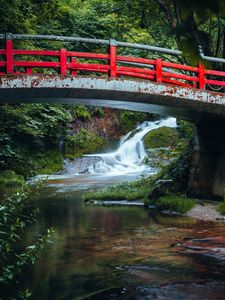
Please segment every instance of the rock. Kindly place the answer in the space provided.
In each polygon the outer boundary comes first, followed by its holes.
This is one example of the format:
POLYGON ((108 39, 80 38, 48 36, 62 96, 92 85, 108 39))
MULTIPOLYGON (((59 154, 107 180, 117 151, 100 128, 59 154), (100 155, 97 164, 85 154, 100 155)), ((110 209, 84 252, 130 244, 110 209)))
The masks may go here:
POLYGON ((80 174, 88 174, 89 172, 89 167, 93 166, 103 160, 99 157, 95 156, 91 157, 87 156, 85 156, 72 161, 68 161, 65 165, 63 172, 69 174, 67 173, 75 174, 73 173, 80 174))
POLYGON ((158 180, 156 183, 156 185, 150 193, 149 192, 148 198, 151 199, 156 199, 160 197, 169 192, 173 191, 173 181, 171 180, 158 180))

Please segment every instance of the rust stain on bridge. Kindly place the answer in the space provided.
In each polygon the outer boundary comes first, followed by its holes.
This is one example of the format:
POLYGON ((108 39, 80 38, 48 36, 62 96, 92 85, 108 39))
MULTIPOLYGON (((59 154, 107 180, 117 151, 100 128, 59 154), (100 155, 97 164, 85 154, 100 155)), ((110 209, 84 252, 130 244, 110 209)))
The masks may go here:
POLYGON ((116 79, 92 77, 76 77, 70 76, 48 75, 7 75, 3 76, 0 76, 0 89, 13 88, 53 88, 62 89, 60 88, 69 89, 86 89, 116 91, 125 91, 135 93, 153 94, 193 100, 221 104, 225 104, 225 94, 206 90, 199 90, 165 84, 159 84, 147 81, 124 79, 116 79))
POLYGON ((72 103, 76 104, 81 103, 89 105, 106 106, 113 102, 113 107, 120 106, 121 102, 127 102, 127 108, 129 108, 129 103, 133 103, 130 108, 132 110, 152 111, 157 113, 174 115, 175 116, 184 116, 184 118, 191 119, 197 118, 196 114, 201 113, 221 115, 225 116, 225 94, 209 91, 170 85, 168 84, 160 84, 144 80, 124 79, 115 79, 95 77, 91 77, 52 75, 4 75, 0 77, 0 103, 8 102, 12 102, 16 103, 21 102, 31 102, 72 103), (149 105, 148 109, 145 105, 149 105), (184 113, 185 109, 187 113, 184 113))

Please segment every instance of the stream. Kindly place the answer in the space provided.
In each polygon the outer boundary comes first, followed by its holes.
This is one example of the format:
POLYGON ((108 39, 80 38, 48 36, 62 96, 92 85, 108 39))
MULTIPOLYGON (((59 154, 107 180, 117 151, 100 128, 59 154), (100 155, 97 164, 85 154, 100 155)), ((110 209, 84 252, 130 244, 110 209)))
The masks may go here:
POLYGON ((145 122, 122 139, 118 148, 113 152, 87 156, 74 163, 66 163, 64 171, 59 174, 48 177, 48 185, 41 190, 39 200, 41 213, 38 222, 30 227, 24 240, 24 244, 29 244, 40 234, 44 233, 50 226, 54 231, 51 242, 43 252, 34 269, 26 278, 24 285, 32 291, 32 299, 41 300, 73 300, 77 299, 102 300, 119 299, 123 300, 172 299, 201 299, 208 300, 225 299, 225 226, 223 222, 206 222, 185 217, 165 216, 140 207, 114 206, 108 207, 85 205, 82 200, 82 195, 84 191, 135 179, 147 175, 154 174, 158 171, 141 163, 146 155, 142 140, 143 136, 150 130, 164 126, 176 127, 176 120, 171 118, 154 122, 145 122))

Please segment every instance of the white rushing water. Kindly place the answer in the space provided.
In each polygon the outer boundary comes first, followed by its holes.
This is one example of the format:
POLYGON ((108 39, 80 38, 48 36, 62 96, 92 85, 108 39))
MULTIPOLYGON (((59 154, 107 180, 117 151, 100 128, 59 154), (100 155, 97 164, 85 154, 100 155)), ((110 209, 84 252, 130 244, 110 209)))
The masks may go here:
POLYGON ((153 173, 156 171, 149 167, 144 164, 143 161, 147 154, 144 147, 143 138, 149 131, 165 126, 170 127, 175 127, 177 126, 175 118, 169 118, 156 121, 145 121, 140 125, 133 131, 129 132, 126 136, 121 139, 119 148, 115 151, 110 153, 101 154, 97 154, 85 155, 91 157, 97 157, 101 158, 101 160, 88 168, 88 173, 93 174, 118 175, 126 174, 131 173, 153 173))

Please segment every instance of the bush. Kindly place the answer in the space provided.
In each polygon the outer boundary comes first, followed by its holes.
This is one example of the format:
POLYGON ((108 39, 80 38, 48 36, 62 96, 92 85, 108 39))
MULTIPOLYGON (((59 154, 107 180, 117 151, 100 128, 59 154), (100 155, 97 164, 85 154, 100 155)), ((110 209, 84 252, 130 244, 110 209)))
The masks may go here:
POLYGON ((11 186, 9 187, 16 186, 20 186, 24 184, 25 183, 24 178, 22 175, 17 175, 14 171, 10 170, 7 170, 0 173, 0 185, 11 186))
POLYGON ((54 150, 55 149, 51 150, 42 151, 32 155, 33 162, 32 167, 32 171, 34 175, 39 174, 52 174, 57 172, 63 169, 64 164, 63 157, 59 150, 58 149, 54 150))

